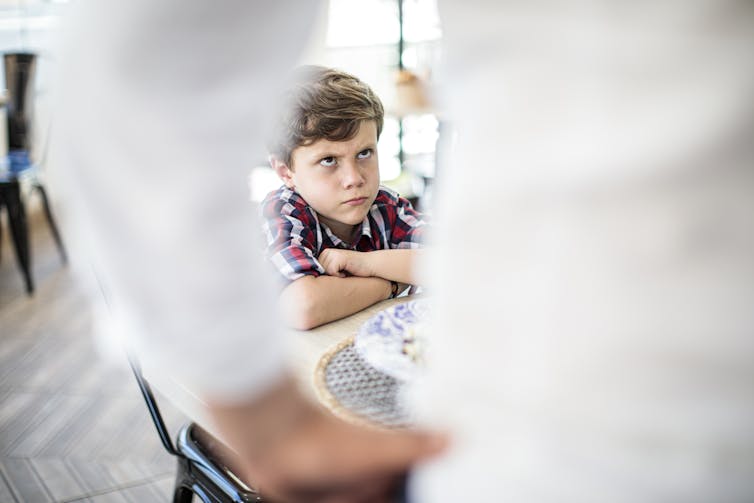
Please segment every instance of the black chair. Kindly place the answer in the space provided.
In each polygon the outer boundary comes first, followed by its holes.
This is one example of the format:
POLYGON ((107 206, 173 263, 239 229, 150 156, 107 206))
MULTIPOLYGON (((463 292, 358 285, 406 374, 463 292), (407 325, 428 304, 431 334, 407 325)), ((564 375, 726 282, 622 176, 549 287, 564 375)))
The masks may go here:
MULTIPOLYGON (((27 294, 31 295, 34 291, 34 284, 31 272, 31 258, 27 218, 21 191, 21 183, 19 177, 14 174, 0 175, 0 212, 5 208, 7 212, 7 219, 9 223, 11 238, 15 251, 17 261, 24 279, 27 294)), ((67 255, 63 242, 52 214, 46 190, 35 174, 31 173, 31 188, 41 196, 44 211, 52 234, 64 265, 67 264, 67 255)))
POLYGON ((161 441, 166 450, 177 459, 177 471, 172 503, 190 503, 195 495, 204 503, 217 503, 236 502, 243 503, 264 501, 258 492, 244 484, 218 456, 219 441, 194 423, 185 424, 179 432, 175 447, 172 442, 151 389, 135 359, 129 358, 130 364, 148 409, 161 441))
POLYGON ((57 227, 53 218, 46 190, 37 174, 36 165, 44 164, 49 138, 49 131, 40 161, 36 164, 30 160, 32 119, 33 85, 37 59, 37 54, 25 52, 16 52, 3 54, 6 95, 0 102, 0 106, 6 109, 7 121, 8 171, 0 171, 0 213, 4 207, 7 211, 11 236, 19 266, 23 275, 27 292, 30 296, 35 289, 31 273, 31 255, 26 213, 21 192, 21 180, 29 181, 32 189, 40 194, 47 219, 64 265, 67 263, 67 256, 57 227))

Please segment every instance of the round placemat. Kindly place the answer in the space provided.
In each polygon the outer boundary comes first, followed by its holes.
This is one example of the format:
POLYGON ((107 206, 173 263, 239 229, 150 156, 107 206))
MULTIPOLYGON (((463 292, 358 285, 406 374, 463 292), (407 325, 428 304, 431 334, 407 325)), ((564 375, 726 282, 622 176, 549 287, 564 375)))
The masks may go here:
POLYGON ((321 401, 338 416, 349 421, 367 425, 391 428, 398 428, 411 426, 407 412, 398 399, 403 382, 374 368, 358 354, 353 345, 353 337, 345 340, 326 353, 320 360, 315 371, 315 387, 321 401))

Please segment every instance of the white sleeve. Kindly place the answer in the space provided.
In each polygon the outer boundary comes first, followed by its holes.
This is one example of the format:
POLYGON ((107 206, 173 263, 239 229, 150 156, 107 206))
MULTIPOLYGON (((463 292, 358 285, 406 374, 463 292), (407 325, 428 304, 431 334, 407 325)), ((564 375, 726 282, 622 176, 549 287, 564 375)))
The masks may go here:
POLYGON ((415 501, 636 502, 754 502, 754 152, 752 110, 754 83, 754 3, 731 1, 602 2, 442 1, 443 42, 448 65, 442 75, 448 113, 459 138, 451 162, 440 169, 433 257, 426 271, 426 286, 436 294, 436 328, 429 339, 430 376, 418 396, 427 419, 453 429, 450 455, 421 471, 415 501))
POLYGON ((85 0, 72 5, 73 13, 66 27, 66 51, 62 63, 52 168, 68 186, 67 213, 73 217, 107 301, 113 328, 141 358, 172 373, 199 391, 217 396, 245 397, 261 390, 283 371, 283 351, 273 299, 275 293, 260 252, 261 231, 249 199, 248 174, 254 163, 264 159, 264 125, 278 85, 303 50, 318 3, 306 1, 260 1, 197 2, 140 0, 114 3, 85 0))

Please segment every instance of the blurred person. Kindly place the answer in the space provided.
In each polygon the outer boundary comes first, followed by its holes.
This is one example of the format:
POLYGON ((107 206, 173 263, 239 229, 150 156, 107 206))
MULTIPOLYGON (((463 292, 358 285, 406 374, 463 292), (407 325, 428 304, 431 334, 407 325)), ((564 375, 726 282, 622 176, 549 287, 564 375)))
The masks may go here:
MULTIPOLYGON (((438 195, 436 253, 425 270, 436 297, 436 331, 432 339, 430 373, 414 395, 426 421, 453 429, 453 447, 446 457, 419 472, 413 491, 417 501, 751 501, 754 497, 754 341, 751 336, 754 325, 754 191, 752 118, 754 3, 718 1, 530 3, 442 3, 447 110, 458 133, 458 144, 438 195), (486 239, 482 244, 453 238, 457 228, 486 239), (496 232, 491 232, 488 217, 494 214, 496 232)), ((171 186, 200 158, 211 168, 236 166, 249 137, 215 137, 225 148, 205 149, 212 144, 200 132, 163 144, 172 127, 156 129, 145 119, 147 130, 138 141, 121 145, 134 131, 115 121, 120 135, 108 136, 129 164, 110 154, 101 169, 109 174, 89 197, 121 197, 112 176, 127 176, 134 163, 149 161, 148 191, 171 186), (176 178, 160 179, 160 168, 172 168, 176 178)), ((237 277, 249 265, 243 253, 220 277, 173 276, 171 286, 154 279, 154 288, 200 293, 208 281, 205 315, 238 306, 238 296, 224 296, 220 286, 244 283, 243 310, 257 293, 253 277, 237 277)), ((185 242, 205 248, 206 258, 167 252, 138 241, 143 253, 133 257, 186 271, 195 263, 199 276, 213 264, 218 243, 195 242, 196 208, 184 203, 179 220, 187 227, 148 228, 150 237, 186 232, 185 242)), ((220 330, 231 317, 220 316, 210 325, 219 351, 196 364, 232 368, 247 356, 241 350, 225 354, 239 335, 244 345, 275 354, 280 349, 256 331, 220 330)), ((174 126, 198 126, 184 114, 227 120, 214 111, 236 111, 235 93, 218 92, 157 117, 174 126), (221 108, 198 113, 210 101, 221 108)), ((283 374, 282 366, 272 364, 268 378, 223 372, 202 383, 217 395, 235 397, 254 379, 257 397, 283 374)), ((208 39, 236 31, 252 37, 256 16, 229 16, 227 25, 195 24, 208 39)), ((160 302, 154 312, 169 319, 184 309, 166 297, 136 288, 134 312, 150 307, 139 294, 160 302)), ((228 79, 239 58, 219 58, 217 86, 265 81, 267 72, 228 79)), ((258 30, 303 29, 304 6, 279 23, 259 22, 258 30)), ((193 353, 181 343, 187 331, 149 331, 156 344, 172 340, 185 357, 193 353)), ((151 198, 104 201, 117 213, 149 200, 163 212, 172 208, 155 204, 166 190, 151 198)), ((160 12, 173 22, 168 10, 152 7, 138 36, 156 31, 160 12)), ((219 207, 208 221, 228 225, 227 235, 235 243, 245 232, 229 232, 235 225, 219 207)), ((190 88, 195 99, 212 89, 201 71, 190 88)), ((99 86, 85 86, 99 106, 117 105, 96 95, 99 86)), ((149 107, 125 116, 154 118, 149 107)), ((127 236, 143 236, 145 230, 136 225, 127 236)), ((98 173, 91 166, 80 184, 98 173)), ((104 223, 125 224, 104 214, 104 223)), ((204 190, 195 199, 209 205, 204 190)), ((165 56, 143 52, 166 64, 165 56)))
POLYGON ((436 228, 424 282, 434 294, 436 321, 430 340, 429 375, 415 395, 428 422, 454 432, 448 455, 420 470, 414 486, 415 501, 622 502, 754 502, 754 156, 754 1, 709 1, 629 2, 599 1, 555 2, 441 1, 445 67, 438 80, 444 86, 445 116, 458 134, 454 154, 441 171, 434 218, 436 228), (457 229, 483 240, 457 239, 457 229))
POLYGON ((265 495, 281 501, 381 501, 387 497, 396 479, 413 463, 441 450, 443 438, 418 432, 382 433, 345 424, 308 402, 295 387, 285 367, 281 325, 271 300, 274 284, 268 276, 255 229, 260 228, 248 198, 247 175, 254 160, 263 157, 267 104, 305 45, 317 2, 284 0, 273 4, 240 0, 223 3, 137 0, 123 3, 84 1, 72 5, 62 68, 54 156, 60 182, 69 187, 67 212, 76 223, 78 254, 86 252, 105 300, 111 340, 122 340, 148 367, 161 369, 204 397, 224 440, 240 456, 247 480, 265 495))
POLYGON ((350 315, 384 299, 393 298, 409 284, 415 283, 414 263, 426 229, 426 222, 407 200, 380 183, 377 143, 382 130, 384 115, 382 103, 369 86, 350 74, 338 70, 315 66, 305 66, 296 69, 277 120, 270 151, 270 164, 283 182, 283 186, 267 195, 261 206, 267 245, 267 257, 287 283, 281 294, 282 307, 294 327, 305 330, 350 315))

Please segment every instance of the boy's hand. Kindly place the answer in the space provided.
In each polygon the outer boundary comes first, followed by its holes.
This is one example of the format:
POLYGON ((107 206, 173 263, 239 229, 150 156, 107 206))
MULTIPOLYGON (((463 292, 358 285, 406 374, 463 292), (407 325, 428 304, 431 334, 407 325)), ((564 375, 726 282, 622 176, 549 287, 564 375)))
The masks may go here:
POLYGON ((327 274, 331 276, 345 277, 349 275, 363 277, 370 277, 376 275, 369 258, 369 252, 362 252, 332 248, 328 248, 321 252, 318 258, 320 264, 324 267, 327 274))
POLYGON ((374 277, 405 284, 416 284, 416 279, 413 270, 413 265, 420 253, 419 249, 388 249, 363 252, 333 248, 329 248, 322 251, 317 259, 324 268, 327 275, 337 277, 355 276, 360 277, 374 277))

